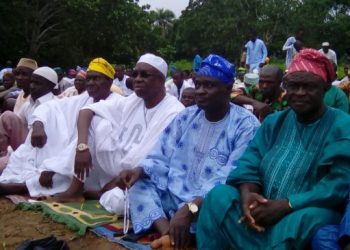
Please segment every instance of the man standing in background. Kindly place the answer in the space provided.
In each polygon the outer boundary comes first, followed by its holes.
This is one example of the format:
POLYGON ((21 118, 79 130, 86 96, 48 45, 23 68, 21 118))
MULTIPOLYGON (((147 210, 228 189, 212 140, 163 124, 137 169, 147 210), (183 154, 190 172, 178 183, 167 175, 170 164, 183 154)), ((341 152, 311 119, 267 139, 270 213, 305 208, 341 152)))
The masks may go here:
POLYGON ((323 54, 336 65, 337 65, 337 56, 335 51, 331 49, 330 50, 330 46, 329 42, 323 42, 322 44, 322 48, 318 51, 321 52, 323 54))
POLYGON ((301 41, 302 40, 303 30, 301 29, 299 29, 296 34, 295 36, 292 36, 288 38, 282 48, 283 51, 286 51, 286 59, 285 63, 286 65, 286 69, 288 69, 296 52, 294 45, 297 40, 301 41))
POLYGON ((257 70, 259 72, 261 67, 263 67, 268 53, 267 54, 267 49, 263 41, 262 40, 257 38, 257 32, 253 29, 250 33, 250 39, 245 46, 247 49, 246 64, 246 68, 250 71, 248 72, 253 72, 253 70, 257 70))

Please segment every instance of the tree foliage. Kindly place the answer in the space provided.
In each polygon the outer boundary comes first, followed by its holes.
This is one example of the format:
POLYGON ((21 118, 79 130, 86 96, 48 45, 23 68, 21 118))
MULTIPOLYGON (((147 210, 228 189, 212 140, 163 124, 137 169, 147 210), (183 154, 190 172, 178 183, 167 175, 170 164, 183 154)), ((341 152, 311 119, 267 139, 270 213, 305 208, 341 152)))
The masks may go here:
POLYGON ((305 46, 319 48, 322 41, 329 41, 340 55, 350 52, 349 47, 346 42, 350 37, 350 15, 350 1, 346 0, 340 0, 336 1, 326 0, 237 0, 233 1, 229 0, 190 0, 189 5, 180 18, 175 24, 175 29, 173 39, 179 57, 192 57, 192 48, 197 48, 201 54, 205 55, 212 52, 216 52, 232 59, 238 59, 242 48, 247 40, 247 35, 250 29, 256 29, 259 35, 265 42, 269 49, 269 54, 281 57, 283 56, 281 48, 288 36, 295 34, 296 31, 301 28, 305 30, 303 40, 305 46))
POLYGON ((192 58, 194 49, 204 56, 214 52, 227 57, 234 61, 238 60, 250 29, 256 29, 259 35, 267 44, 270 56, 284 57, 281 48, 287 37, 294 34, 301 27, 305 30, 303 40, 305 46, 319 48, 322 41, 329 41, 339 56, 350 54, 350 49, 347 42, 350 37, 350 0, 207 0, 190 0, 188 6, 178 20, 170 10, 160 9, 149 11, 150 5, 138 6, 138 0, 1 0, 0 4, 1 39, 0 46, 0 65, 10 59, 15 63, 20 57, 29 56, 38 60, 39 64, 65 67, 80 64, 86 65, 91 58, 101 56, 114 63, 132 65, 141 53, 152 52, 164 56, 167 60, 192 58))
MULTIPOLYGON (((152 14, 146 11, 149 6, 140 7, 136 1, 130 0, 26 0, 2 0, 0 4, 1 13, 6 13, 0 17, 3 24, 1 28, 1 61, 4 62, 9 59, 16 61, 21 57, 28 56, 35 58, 41 64, 68 66, 80 64, 87 64, 90 59, 98 56, 104 57, 112 62, 124 64, 132 64, 142 52, 156 52, 161 48, 166 48, 169 44, 168 40, 163 33, 163 26, 155 25, 155 20, 152 14)), ((166 10, 164 14, 169 14, 166 10)))

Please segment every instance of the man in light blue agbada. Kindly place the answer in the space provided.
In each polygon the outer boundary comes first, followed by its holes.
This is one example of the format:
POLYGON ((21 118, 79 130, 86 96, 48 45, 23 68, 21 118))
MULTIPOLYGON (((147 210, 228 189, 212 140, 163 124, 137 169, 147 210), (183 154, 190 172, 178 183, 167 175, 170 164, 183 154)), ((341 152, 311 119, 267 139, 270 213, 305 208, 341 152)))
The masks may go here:
POLYGON ((250 34, 250 41, 247 42, 245 46, 247 48, 246 65, 247 69, 248 68, 249 72, 258 71, 259 73, 260 69, 260 68, 264 66, 267 55, 267 50, 266 46, 262 40, 257 38, 257 33, 253 29, 250 34))
POLYGON ((254 135, 260 123, 249 111, 230 103, 229 99, 234 77, 234 66, 225 59, 217 55, 211 54, 203 61, 195 79, 195 97, 197 105, 187 108, 176 116, 170 125, 165 129, 158 143, 147 157, 139 163, 137 168, 126 170, 120 174, 119 179, 116 184, 121 188, 130 187, 130 201, 131 217, 135 234, 146 231, 153 227, 163 236, 158 240, 154 241, 150 246, 157 248, 168 246, 177 249, 182 249, 188 245, 195 229, 194 224, 204 196, 217 184, 224 183, 226 178, 254 135))

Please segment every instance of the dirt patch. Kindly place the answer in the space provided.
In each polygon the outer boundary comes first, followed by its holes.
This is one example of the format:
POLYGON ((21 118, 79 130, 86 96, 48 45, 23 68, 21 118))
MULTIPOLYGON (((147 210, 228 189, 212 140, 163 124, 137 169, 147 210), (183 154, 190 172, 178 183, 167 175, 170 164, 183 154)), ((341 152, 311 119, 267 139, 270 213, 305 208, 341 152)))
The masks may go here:
POLYGON ((41 212, 27 211, 23 211, 17 207, 7 199, 0 198, 0 249, 9 250, 15 249, 22 241, 29 239, 30 240, 42 238, 52 235, 61 240, 65 240, 72 250, 76 249, 93 250, 126 249, 116 244, 108 241, 89 232, 84 236, 80 237, 65 227, 64 225, 55 223, 49 218, 43 216, 41 212))

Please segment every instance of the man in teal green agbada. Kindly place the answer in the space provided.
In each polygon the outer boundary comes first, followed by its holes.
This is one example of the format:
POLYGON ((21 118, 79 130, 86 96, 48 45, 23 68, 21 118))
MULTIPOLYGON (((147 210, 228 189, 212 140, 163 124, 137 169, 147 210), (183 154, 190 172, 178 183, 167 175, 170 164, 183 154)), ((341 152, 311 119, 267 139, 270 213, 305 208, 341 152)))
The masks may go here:
POLYGON ((331 87, 326 93, 324 99, 325 104, 328 106, 342 110, 347 113, 349 112, 349 102, 347 97, 345 93, 341 89, 336 86, 331 86, 331 87))
POLYGON ((214 188, 206 197, 202 205, 198 221, 197 234, 198 249, 304 249, 317 229, 327 224, 339 223, 341 216, 341 210, 346 200, 348 193, 348 182, 350 178, 350 134, 348 130, 350 123, 350 117, 342 111, 326 106, 323 101, 324 94, 330 88, 334 73, 332 66, 328 59, 314 49, 304 49, 294 59, 284 80, 284 85, 287 91, 287 99, 291 109, 271 115, 266 119, 243 155, 237 163, 237 168, 231 172, 225 185, 220 185, 214 188))

